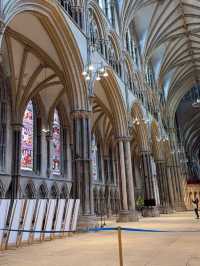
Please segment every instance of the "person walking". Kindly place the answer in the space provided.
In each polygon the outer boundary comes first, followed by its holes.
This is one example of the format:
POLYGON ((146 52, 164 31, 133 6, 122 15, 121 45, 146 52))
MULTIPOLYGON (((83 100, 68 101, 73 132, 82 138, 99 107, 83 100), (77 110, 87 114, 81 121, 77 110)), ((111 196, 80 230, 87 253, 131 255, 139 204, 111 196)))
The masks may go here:
POLYGON ((196 216, 197 219, 199 219, 198 207, 199 205, 199 200, 200 199, 196 198, 192 201, 193 203, 194 205, 195 203, 195 209, 194 209, 196 216))

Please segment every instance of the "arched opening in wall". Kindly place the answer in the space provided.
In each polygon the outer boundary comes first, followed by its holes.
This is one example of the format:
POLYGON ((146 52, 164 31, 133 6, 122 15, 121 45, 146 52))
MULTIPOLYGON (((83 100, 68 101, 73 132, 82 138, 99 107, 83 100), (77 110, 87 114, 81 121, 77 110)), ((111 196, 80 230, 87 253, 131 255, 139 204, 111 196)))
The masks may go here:
MULTIPOLYGON (((98 10, 96 10, 96 7, 90 6, 89 9, 89 29, 90 43, 93 50, 94 51, 98 51, 101 55, 105 56, 105 37, 104 35, 105 29, 101 28, 103 27, 101 22, 100 21, 101 18, 99 18, 98 10)), ((91 5, 93 4, 91 1, 91 5)))
POLYGON ((67 185, 63 185, 61 189, 60 198, 63 199, 68 199, 69 198, 69 194, 67 185))
POLYGON ((58 186, 55 184, 51 187, 50 193, 50 197, 53 199, 55 199, 59 198, 59 194, 60 195, 58 186))
POLYGON ((25 188, 25 198, 29 199, 33 199, 37 198, 37 194, 36 189, 33 183, 32 182, 28 184, 27 184, 25 188))
POLYGON ((128 60, 125 61, 124 71, 124 75, 125 83, 128 89, 131 91, 135 94, 136 94, 133 81, 132 74, 131 63, 130 65, 128 60))
POLYGON ((115 71, 121 78, 122 75, 122 70, 120 60, 119 49, 116 39, 112 36, 110 36, 109 35, 108 40, 106 47, 106 58, 108 63, 115 71))
MULTIPOLYGON (((9 186, 5 194, 5 198, 7 199, 11 199, 12 193, 12 188, 11 181, 9 185, 9 186)), ((23 198, 24 196, 22 192, 21 186, 19 186, 19 198, 23 198)))
POLYGON ((113 212, 111 208, 111 200, 110 193, 111 189, 116 188, 120 184, 118 183, 119 177, 119 150, 118 139, 125 137, 128 133, 127 126, 128 125, 125 104, 124 104, 120 89, 114 74, 110 69, 107 69, 108 75, 105 79, 102 79, 94 84, 94 94, 92 110, 92 133, 95 138, 94 146, 96 151, 97 158, 97 180, 93 182, 97 183, 97 186, 101 184, 104 188, 105 194, 101 192, 101 196, 99 202, 99 206, 100 214, 106 215, 110 216, 113 212))
POLYGON ((4 186, 2 181, 0 179, 0 199, 4 198, 5 196, 5 191, 4 186))
POLYGON ((74 37, 60 8, 55 8, 55 4, 40 0, 37 2, 30 0, 29 3, 24 3, 22 7, 17 1, 13 4, 5 15, 5 19, 7 24, 3 40, 4 45, 2 45, 10 73, 12 88, 12 95, 18 102, 12 109, 19 112, 18 108, 24 109, 28 101, 37 93, 41 94, 42 98, 46 98, 45 107, 47 110, 52 103, 52 98, 56 99, 59 94, 63 91, 67 92, 70 107, 84 109, 87 103, 86 94, 86 89, 80 78, 83 64, 80 51, 74 37), (45 96, 48 90, 48 100, 45 96), (30 31, 30 27, 35 30, 30 31))
POLYGON ((144 122, 145 121, 143 111, 139 103, 137 102, 132 105, 131 111, 132 121, 132 127, 130 131, 131 139, 131 151, 132 161, 133 173, 134 183, 135 193, 136 203, 136 207, 139 208, 140 202, 144 199, 145 183, 142 166, 141 153, 144 151, 148 151, 148 144, 146 139, 147 137, 147 130, 146 126, 144 122))
POLYGON ((46 183, 42 184, 41 184, 39 188, 38 195, 39 199, 44 199, 48 198, 48 193, 49 195, 48 190, 46 183))
MULTIPOLYGON (((51 127, 50 122, 48 119, 51 108, 59 98, 65 99, 65 106, 70 112, 75 109, 86 109, 87 104, 86 95, 86 88, 80 77, 83 65, 82 58, 74 37, 64 16, 61 9, 57 8, 53 2, 48 2, 41 0, 36 2, 31 0, 28 2, 23 2, 23 6, 15 0, 5 13, 6 29, 3 36, 3 42, 2 46, 8 71, 10 78, 12 104, 11 108, 12 112, 12 122, 21 125, 26 107, 30 109, 32 103, 34 110, 34 99, 39 97, 42 108, 41 109, 42 122, 40 120, 41 131, 38 130, 37 139, 41 137, 42 144, 36 146, 31 131, 39 126, 29 123, 21 130, 26 132, 27 141, 22 148, 22 168, 26 171, 25 175, 32 178, 36 177, 30 172, 34 171, 34 174, 44 177, 50 177, 52 163, 46 148, 51 127), (35 155, 39 148, 41 149, 37 156, 35 155)), ((62 170, 58 162, 54 163, 55 169, 54 174, 62 170)), ((33 111, 33 121, 36 117, 33 111)), ((17 150, 12 152, 17 155, 17 150)), ((25 132, 22 133, 24 138, 25 132)), ((28 113, 31 114, 31 109, 28 113)))
POLYGON ((78 25, 82 30, 84 27, 84 15, 83 11, 84 9, 82 4, 79 3, 83 1, 66 0, 58 0, 62 6, 65 10, 70 16, 74 21, 74 22, 78 24, 78 25))

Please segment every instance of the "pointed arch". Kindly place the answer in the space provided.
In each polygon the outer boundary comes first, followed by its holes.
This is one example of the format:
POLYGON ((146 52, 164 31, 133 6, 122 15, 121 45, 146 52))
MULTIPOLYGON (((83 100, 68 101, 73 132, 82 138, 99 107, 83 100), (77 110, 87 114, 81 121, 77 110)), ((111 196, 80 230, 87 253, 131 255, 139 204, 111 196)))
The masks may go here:
POLYGON ((60 65, 60 69, 62 72, 62 83, 65 91, 70 99, 71 107, 73 109, 87 109, 88 102, 87 101, 87 95, 86 84, 79 78, 81 75, 83 67, 83 63, 81 55, 74 37, 68 24, 60 8, 56 8, 56 6, 53 2, 49 2, 42 0, 38 0, 37 3, 33 0, 28 2, 26 1, 14 1, 8 4, 7 5, 5 10, 3 35, 6 36, 10 23, 14 21, 18 17, 22 14, 30 14, 37 18, 40 22, 43 28, 47 33, 57 53, 59 59, 60 65))

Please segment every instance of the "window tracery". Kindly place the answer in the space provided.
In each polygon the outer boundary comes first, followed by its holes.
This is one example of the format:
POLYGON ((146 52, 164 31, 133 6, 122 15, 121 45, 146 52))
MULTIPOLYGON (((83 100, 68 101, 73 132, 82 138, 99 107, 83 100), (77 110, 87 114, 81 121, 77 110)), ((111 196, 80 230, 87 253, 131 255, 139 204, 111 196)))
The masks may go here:
POLYGON ((52 146, 53 144, 52 151, 52 168, 53 174, 58 175, 62 174, 61 173, 61 127, 59 115, 57 109, 55 109, 53 118, 52 135, 52 146))
POLYGON ((117 74, 121 77, 121 64, 120 66, 119 61, 113 44, 111 39, 109 38, 107 45, 107 47, 106 58, 109 65, 115 70, 117 74))
POLYGON ((33 105, 32 101, 29 101, 25 110, 23 118, 23 124, 21 136, 21 169, 24 170, 32 171, 33 169, 33 150, 34 144, 33 146, 34 138, 34 116, 33 105))
POLYGON ((100 35, 96 20, 93 13, 92 9, 90 9, 89 12, 89 30, 90 46, 91 46, 93 50, 97 50, 99 52, 103 55, 104 53, 103 40, 100 35))
POLYGON ((74 21, 79 25, 82 30, 83 27, 83 16, 82 7, 75 2, 76 1, 70 0, 59 0, 60 4, 62 5, 65 10, 74 21))

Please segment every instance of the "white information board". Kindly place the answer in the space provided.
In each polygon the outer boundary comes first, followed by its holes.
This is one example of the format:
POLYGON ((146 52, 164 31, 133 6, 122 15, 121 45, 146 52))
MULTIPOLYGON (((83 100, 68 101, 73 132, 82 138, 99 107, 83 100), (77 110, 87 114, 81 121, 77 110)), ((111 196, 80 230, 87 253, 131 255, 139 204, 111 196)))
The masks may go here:
MULTIPOLYGON (((24 204, 25 199, 17 199, 16 202, 13 207, 13 212, 11 220, 10 227, 9 229, 16 230, 18 231, 21 220, 22 209, 24 204)), ((16 244, 17 240, 17 237, 19 232, 17 231, 10 231, 8 239, 8 245, 11 245, 16 244)))
MULTIPOLYGON (((42 229, 43 221, 46 207, 47 201, 47 199, 40 199, 38 203, 38 206, 37 211, 35 224, 34 229, 36 231, 41 231, 42 229)), ((33 239, 36 240, 40 240, 41 233, 39 233, 35 232, 33 236, 33 239)))
POLYGON ((2 199, 0 202, 0 246, 1 248, 3 238, 4 232, 2 229, 6 228, 5 227, 8 211, 9 210, 10 200, 8 199, 2 199))
MULTIPOLYGON (((57 218, 56 220, 55 231, 61 231, 62 229, 63 216, 64 214, 65 204, 66 200, 64 199, 60 199, 58 205, 57 218)), ((55 233, 56 236, 61 235, 61 233, 55 233)))
MULTIPOLYGON (((53 218, 55 211, 56 202, 57 200, 55 199, 50 199, 48 204, 48 208, 47 212, 46 221, 45 231, 51 231, 52 229, 53 220, 54 216, 53 218)), ((45 233, 45 238, 50 238, 51 234, 52 233, 45 233)))
POLYGON ((71 225, 71 229, 69 230, 73 231, 76 231, 77 225, 78 216, 79 212, 80 203, 80 199, 77 199, 75 202, 73 213, 71 225))
POLYGON ((72 218, 72 213, 73 209, 74 201, 73 199, 69 199, 67 203, 66 213, 65 218, 65 222, 64 231, 70 231, 71 220, 72 218))
MULTIPOLYGON (((24 230, 31 230, 32 226, 33 215, 35 210, 36 204, 36 199, 32 199, 34 200, 27 200, 27 205, 24 223, 24 230)), ((21 241, 24 242, 28 242, 30 234, 30 232, 24 232, 22 233, 22 237, 21 241)))

